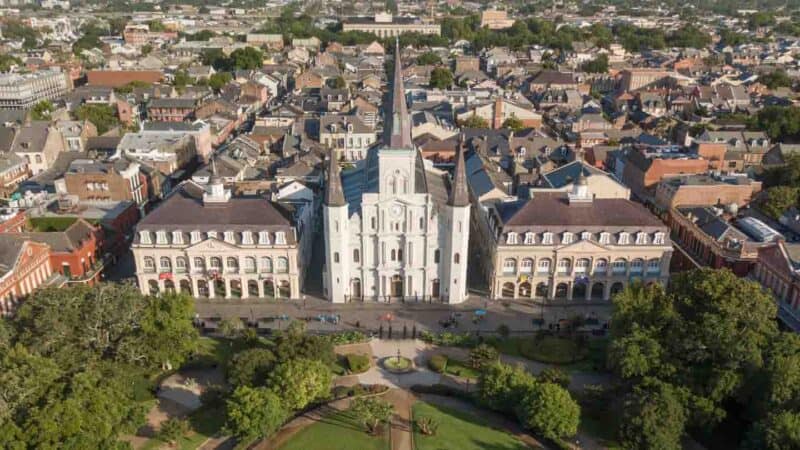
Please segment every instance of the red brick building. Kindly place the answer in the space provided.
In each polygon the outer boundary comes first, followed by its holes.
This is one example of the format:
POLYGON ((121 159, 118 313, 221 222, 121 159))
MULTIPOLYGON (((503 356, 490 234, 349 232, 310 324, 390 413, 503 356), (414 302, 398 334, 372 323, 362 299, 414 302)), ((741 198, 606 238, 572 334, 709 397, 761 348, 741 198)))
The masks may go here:
POLYGON ((63 231, 14 233, 13 235, 28 240, 48 245, 50 249, 50 264, 53 270, 60 273, 72 283, 87 283, 92 284, 99 279, 103 264, 98 264, 99 248, 102 242, 102 230, 86 221, 80 218, 63 231))
POLYGON ((800 332, 800 274, 796 271, 800 260, 800 247, 796 244, 788 244, 782 240, 759 249, 757 264, 753 272, 755 279, 759 281, 763 287, 771 291, 777 300, 779 308, 778 317, 788 326, 796 332, 800 332))

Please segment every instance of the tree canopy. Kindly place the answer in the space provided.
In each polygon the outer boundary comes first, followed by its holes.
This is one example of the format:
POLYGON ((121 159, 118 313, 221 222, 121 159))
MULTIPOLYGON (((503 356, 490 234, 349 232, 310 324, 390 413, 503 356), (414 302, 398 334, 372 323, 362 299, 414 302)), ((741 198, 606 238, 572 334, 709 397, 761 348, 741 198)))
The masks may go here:
MULTIPOLYGON (((688 428, 710 432, 727 418, 741 419, 739 411, 753 411, 748 405, 764 404, 762 395, 772 392, 784 392, 778 398, 794 398, 798 389, 791 383, 771 391, 765 385, 780 368, 772 366, 772 361, 783 361, 780 367, 793 363, 798 349, 788 343, 784 345, 785 360, 775 359, 776 346, 784 340, 776 325, 777 308, 773 299, 758 283, 738 277, 728 270, 700 269, 673 275, 669 289, 634 285, 614 297, 615 310, 612 319, 612 341, 609 347, 609 365, 632 389, 625 406, 626 424, 621 430, 622 437, 633 448, 672 448, 688 428)), ((748 421, 757 422, 764 415, 751 412, 748 421)))
POLYGON ((191 321, 193 309, 192 299, 185 295, 144 296, 133 286, 102 283, 96 286, 77 285, 66 288, 48 288, 33 293, 17 310, 13 318, 0 320, 0 348, 0 386, 0 448, 119 448, 117 440, 120 433, 132 432, 144 423, 146 404, 141 401, 152 397, 150 377, 173 364, 180 364, 194 348, 197 336, 191 321))

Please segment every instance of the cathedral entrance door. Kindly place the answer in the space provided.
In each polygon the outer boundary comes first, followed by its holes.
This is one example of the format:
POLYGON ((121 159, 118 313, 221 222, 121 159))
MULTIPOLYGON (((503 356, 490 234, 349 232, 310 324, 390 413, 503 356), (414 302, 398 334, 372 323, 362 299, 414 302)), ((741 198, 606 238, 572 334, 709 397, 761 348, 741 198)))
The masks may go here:
POLYGON ((403 286, 403 278, 399 275, 394 275, 391 280, 391 284, 390 295, 393 297, 403 297, 404 293, 403 286))

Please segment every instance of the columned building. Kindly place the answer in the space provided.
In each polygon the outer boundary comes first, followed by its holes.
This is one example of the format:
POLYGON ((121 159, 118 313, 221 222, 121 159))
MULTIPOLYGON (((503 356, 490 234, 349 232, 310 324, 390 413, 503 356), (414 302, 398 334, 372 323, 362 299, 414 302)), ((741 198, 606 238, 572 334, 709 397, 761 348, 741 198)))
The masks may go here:
POLYGON ((353 31, 372 33, 382 38, 392 37, 396 37, 406 33, 414 33, 436 35, 441 35, 441 27, 439 24, 413 17, 395 17, 391 14, 387 13, 379 13, 372 17, 352 17, 343 21, 342 26, 344 32, 353 31))
POLYGON ((397 55, 392 90, 384 110, 385 133, 382 146, 370 148, 364 160, 357 162, 355 167, 340 173, 337 159, 329 156, 323 212, 324 216, 325 256, 324 286, 326 298, 335 303, 354 301, 436 301, 459 303, 466 299, 466 273, 470 209, 463 152, 458 151, 454 176, 434 168, 431 162, 423 158, 411 139, 411 121, 407 109, 400 59, 397 55))
POLYGON ((132 247, 136 266, 136 274, 141 291, 147 295, 168 291, 187 292, 197 298, 270 298, 299 299, 303 279, 302 268, 307 266, 307 261, 300 261, 311 252, 301 252, 301 242, 310 241, 301 239, 290 215, 282 206, 260 197, 232 197, 215 170, 207 187, 187 180, 156 209, 139 222, 132 247))
POLYGON ((668 228, 642 206, 627 199, 611 198, 595 198, 589 190, 586 178, 582 173, 570 193, 554 192, 550 193, 536 192, 529 198, 491 204, 485 223, 486 228, 488 263, 484 268, 490 281, 491 297, 495 299, 537 299, 575 301, 606 301, 633 282, 666 284, 672 250, 668 228))

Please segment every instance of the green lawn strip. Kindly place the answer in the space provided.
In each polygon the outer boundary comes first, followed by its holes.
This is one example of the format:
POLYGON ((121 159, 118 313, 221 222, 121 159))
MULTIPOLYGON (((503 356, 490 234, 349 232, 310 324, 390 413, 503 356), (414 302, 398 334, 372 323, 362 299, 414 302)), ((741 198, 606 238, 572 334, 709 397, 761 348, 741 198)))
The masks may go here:
POLYGON ((414 419, 430 416, 439 426, 435 435, 429 436, 422 435, 415 427, 414 438, 417 450, 443 450, 447 449, 470 450, 498 449, 509 450, 516 450, 529 449, 526 445, 512 435, 500 430, 493 429, 485 425, 485 420, 477 415, 423 402, 417 402, 412 409, 414 419))
POLYGON ((557 365, 569 371, 601 371, 605 365, 606 350, 608 339, 589 339, 586 348, 580 348, 576 340, 567 337, 549 336, 544 336, 538 339, 531 337, 513 337, 499 340, 493 343, 501 354, 524 358, 543 363, 557 365))
POLYGON ((447 363, 445 367, 445 373, 452 375, 468 378, 476 379, 481 374, 478 370, 471 367, 462 361, 455 359, 448 358, 447 363))
POLYGON ((333 414, 312 425, 300 431, 281 447, 280 450, 386 450, 389 446, 389 429, 386 425, 381 436, 372 436, 368 434, 362 424, 357 421, 350 412, 345 411, 333 414))

